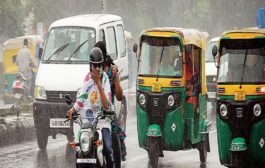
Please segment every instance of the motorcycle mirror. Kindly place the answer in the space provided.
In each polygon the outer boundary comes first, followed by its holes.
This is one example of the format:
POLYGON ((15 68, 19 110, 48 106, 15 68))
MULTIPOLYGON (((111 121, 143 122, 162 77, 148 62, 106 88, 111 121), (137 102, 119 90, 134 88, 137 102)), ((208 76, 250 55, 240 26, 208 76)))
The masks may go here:
POLYGON ((68 94, 65 95, 65 100, 68 105, 71 105, 72 101, 71 96, 68 94))

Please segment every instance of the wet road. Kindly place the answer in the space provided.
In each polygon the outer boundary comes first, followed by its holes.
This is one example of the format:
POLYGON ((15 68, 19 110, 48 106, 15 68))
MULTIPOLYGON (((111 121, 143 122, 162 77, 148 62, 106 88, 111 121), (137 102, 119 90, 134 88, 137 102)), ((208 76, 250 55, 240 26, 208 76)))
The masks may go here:
MULTIPOLYGON (((67 142, 65 136, 58 135, 56 141, 49 137, 49 143, 46 152, 39 152, 36 141, 32 141, 10 146, 0 148, 0 168, 66 168, 70 168, 74 167, 74 152, 68 147, 67 142)), ((159 159, 159 167, 168 168, 176 168, 174 167, 183 168, 224 168, 219 163, 217 147, 217 139, 216 135, 215 126, 214 113, 210 105, 208 109, 210 112, 209 117, 213 124, 212 130, 210 135, 211 151, 208 155, 207 162, 205 165, 200 165, 199 156, 198 150, 192 150, 173 152, 164 152, 165 157, 159 159)), ((131 108, 131 112, 128 116, 127 127, 127 138, 126 140, 128 156, 126 161, 122 163, 122 168, 144 168, 149 167, 147 152, 138 146, 137 134, 136 121, 135 108, 135 104, 129 108, 131 108)))

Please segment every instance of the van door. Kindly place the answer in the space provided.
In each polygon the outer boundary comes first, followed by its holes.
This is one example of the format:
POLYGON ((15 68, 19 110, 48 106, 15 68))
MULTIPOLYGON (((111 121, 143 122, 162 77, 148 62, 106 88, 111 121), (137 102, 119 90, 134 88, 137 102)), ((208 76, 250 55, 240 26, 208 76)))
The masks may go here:
POLYGON ((107 26, 106 29, 105 35, 106 45, 107 51, 108 53, 114 61, 117 66, 118 66, 119 70, 121 84, 123 89, 128 89, 128 58, 125 39, 123 26, 120 23, 119 25, 115 25, 107 26))

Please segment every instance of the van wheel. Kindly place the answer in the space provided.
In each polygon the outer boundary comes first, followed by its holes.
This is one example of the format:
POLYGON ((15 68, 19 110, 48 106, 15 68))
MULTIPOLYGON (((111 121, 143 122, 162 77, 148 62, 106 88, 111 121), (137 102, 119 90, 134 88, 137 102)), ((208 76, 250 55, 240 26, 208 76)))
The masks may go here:
POLYGON ((124 131, 124 132, 126 131, 126 127, 127 113, 127 103, 126 98, 127 97, 123 96, 121 104, 121 107, 118 119, 119 125, 124 131))
POLYGON ((40 150, 46 150, 48 139, 48 137, 47 130, 43 129, 42 130, 40 126, 39 128, 36 129, 36 133, 38 146, 40 150))

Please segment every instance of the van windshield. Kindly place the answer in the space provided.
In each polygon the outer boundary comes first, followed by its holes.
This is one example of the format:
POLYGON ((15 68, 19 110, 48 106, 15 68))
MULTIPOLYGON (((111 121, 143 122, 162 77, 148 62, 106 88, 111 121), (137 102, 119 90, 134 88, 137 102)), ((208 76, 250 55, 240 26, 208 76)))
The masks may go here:
POLYGON ((143 41, 142 43, 140 55, 139 72, 140 75, 149 76, 168 76, 181 77, 182 75, 182 54, 180 45, 180 41, 176 38, 149 37, 148 36, 144 37, 143 36, 143 41))
POLYGON ((91 50, 95 44, 96 38, 96 36, 95 29, 91 28, 69 27, 60 27, 58 28, 54 28, 51 30, 47 40, 45 49, 42 60, 43 63, 63 63, 61 64, 70 63, 88 63, 88 56, 91 50))

